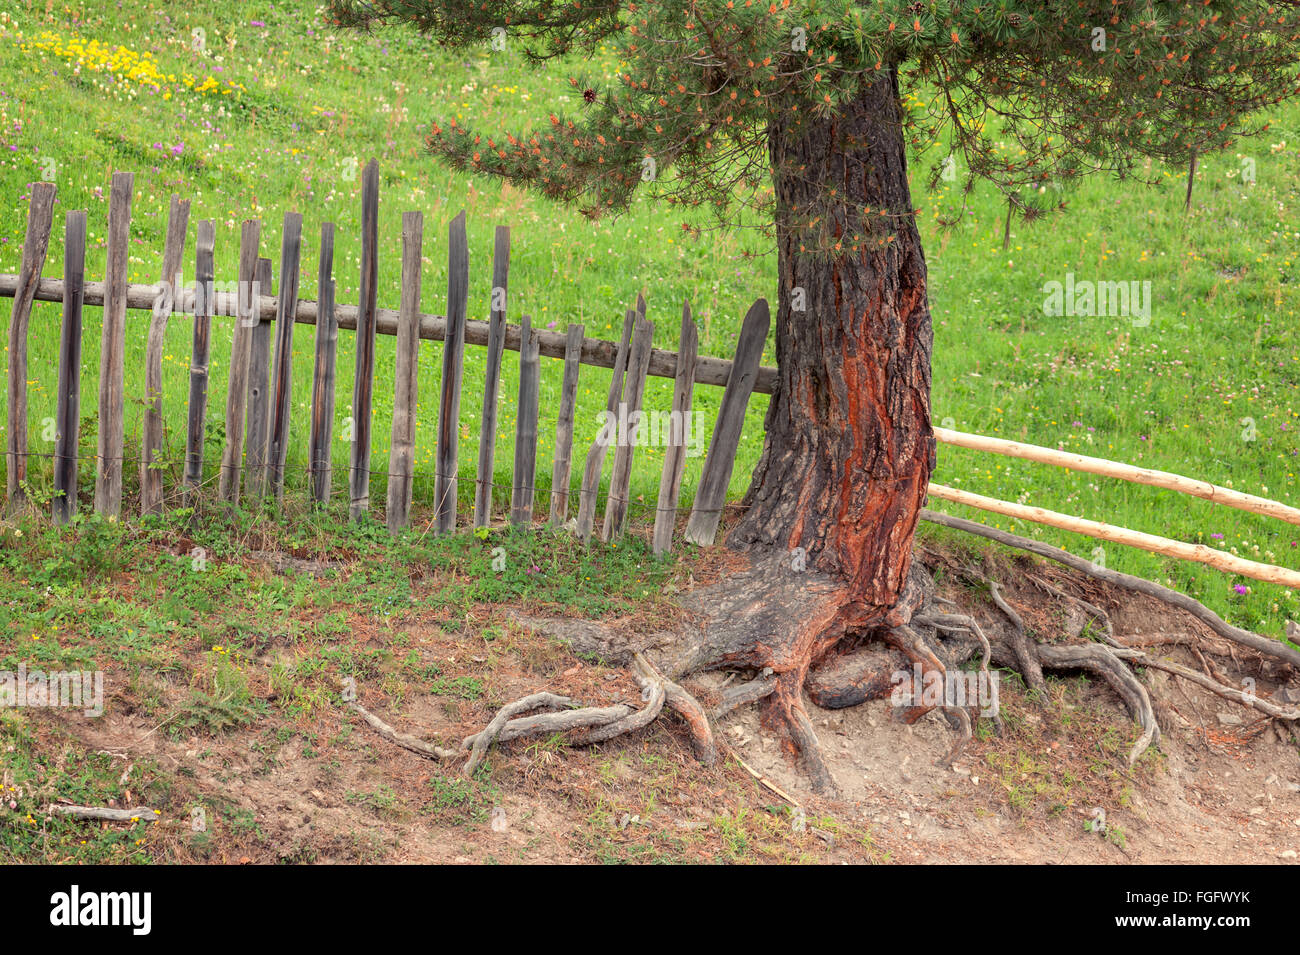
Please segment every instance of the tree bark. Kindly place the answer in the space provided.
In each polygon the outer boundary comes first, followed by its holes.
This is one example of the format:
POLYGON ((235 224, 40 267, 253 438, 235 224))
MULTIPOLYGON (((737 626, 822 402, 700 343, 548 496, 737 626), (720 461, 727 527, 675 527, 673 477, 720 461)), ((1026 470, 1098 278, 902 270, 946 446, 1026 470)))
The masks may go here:
POLYGON ((927 300, 926 268, 910 196, 896 72, 872 83, 835 118, 816 118, 801 110, 787 112, 769 128, 769 149, 775 179, 779 282, 776 336, 778 383, 767 414, 765 447, 746 499, 748 510, 727 541, 743 549, 758 545, 806 555, 807 566, 847 582, 847 596, 838 624, 855 629, 884 622, 902 593, 910 568, 912 539, 934 461, 934 441, 930 421, 932 330, 927 300), (828 229, 832 238, 818 250, 809 236, 809 225, 828 229))

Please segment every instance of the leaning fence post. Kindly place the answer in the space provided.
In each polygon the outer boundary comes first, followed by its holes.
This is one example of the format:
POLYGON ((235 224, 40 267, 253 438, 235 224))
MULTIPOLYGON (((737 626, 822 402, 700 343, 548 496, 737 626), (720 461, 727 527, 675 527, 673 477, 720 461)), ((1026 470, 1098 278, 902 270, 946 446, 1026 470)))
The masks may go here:
POLYGON ((8 386, 7 390, 8 418, 6 437, 8 502, 11 511, 25 502, 26 496, 23 487, 27 474, 27 339, 32 304, 46 258, 51 230, 56 187, 51 182, 33 183, 28 215, 27 230, 8 334, 8 386))
POLYGON ((85 243, 87 231, 87 215, 85 211, 68 212, 66 219, 64 263, 64 290, 59 356, 58 389, 56 411, 56 441, 54 465, 54 496, 52 502, 52 517, 56 523, 67 523, 76 511, 78 487, 78 440, 79 436, 81 351, 84 284, 85 243))
POLYGON ((770 324, 768 304, 765 299, 758 299, 749 310, 742 325, 735 355, 685 534, 687 540, 698 545, 708 545, 713 543, 724 505, 748 403, 753 388, 770 324))

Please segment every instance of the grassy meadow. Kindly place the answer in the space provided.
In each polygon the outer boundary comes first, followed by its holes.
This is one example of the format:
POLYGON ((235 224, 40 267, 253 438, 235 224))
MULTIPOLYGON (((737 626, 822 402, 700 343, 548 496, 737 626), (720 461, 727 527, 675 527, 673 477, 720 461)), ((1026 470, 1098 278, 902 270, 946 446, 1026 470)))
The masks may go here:
MULTIPOLYGON (((0 15, 0 274, 18 271, 30 183, 46 177, 58 186, 54 237, 44 275, 61 275, 63 213, 89 208, 88 280, 102 279, 109 181, 115 169, 135 172, 130 281, 158 282, 168 198, 173 191, 193 201, 185 277, 192 278, 194 221, 217 220, 217 279, 235 279, 240 221, 262 218, 262 253, 278 265, 281 218, 292 209, 305 215, 301 296, 316 298, 316 241, 322 221, 335 222, 337 301, 356 302, 359 270, 360 168, 372 157, 381 164, 379 305, 398 306, 401 213, 425 212, 424 312, 445 308, 447 222, 467 212, 471 258, 470 317, 487 318, 493 228, 513 227, 508 316, 558 330, 580 321, 592 337, 616 338, 624 310, 644 289, 659 348, 674 348, 682 299, 692 302, 704 354, 730 357, 744 311, 757 296, 775 296, 775 262, 760 234, 746 227, 686 237, 673 211, 645 199, 621 218, 597 223, 524 192, 438 166, 421 149, 424 129, 452 117, 489 132, 530 127, 574 96, 562 63, 537 72, 510 49, 451 52, 400 28, 365 36, 330 32, 314 3, 159 5, 127 0, 119 4, 22 2, 0 15)), ((1164 469, 1294 504, 1300 369, 1296 332, 1300 183, 1300 107, 1279 110, 1268 133, 1201 161, 1190 214, 1183 211, 1186 169, 1156 169, 1164 189, 1094 177, 1067 195, 1068 211, 1031 227, 1013 224, 1009 249, 1003 250, 1004 201, 991 189, 976 188, 958 225, 939 227, 962 203, 959 181, 926 188, 928 166, 945 155, 941 145, 913 159, 913 188, 928 256, 935 335, 933 408, 937 424, 1164 469), (1077 281, 1151 282, 1149 323, 1121 316, 1046 315, 1044 284, 1077 281)), ((1300 566, 1297 528, 1167 492, 941 446, 936 482, 1221 548, 1255 560, 1300 566)), ((1238 625, 1281 636, 1284 618, 1297 616, 1293 592, 1110 545, 1105 565, 1165 582, 1197 597, 1238 625)), ((41 422, 55 413, 59 305, 37 303, 31 325, 29 387, 32 450, 50 452, 41 422)), ((171 485, 183 450, 191 323, 176 315, 168 331, 163 373, 171 485)), ((431 500, 441 345, 424 341, 420 353, 416 501, 431 500)), ((290 485, 302 488, 312 361, 312 329, 296 327, 290 485)), ((468 347, 461 412, 461 488, 471 492, 481 409, 483 349, 468 347)), ((87 308, 83 352, 82 493, 92 482, 100 309, 87 308)), ((127 337, 127 449, 139 449, 147 312, 130 312, 127 337)), ((206 462, 211 474, 219 458, 232 323, 215 323, 206 462)), ((381 336, 377 355, 374 468, 387 467, 395 339, 381 336)), ((609 372, 583 368, 574 448, 585 449, 599 429, 609 372)), ((496 457, 498 484, 510 484, 518 356, 507 351, 496 457)), ((548 482, 562 363, 543 360, 538 476, 548 482)), ((347 462, 342 422, 350 413, 354 336, 339 336, 335 463, 347 462)), ((765 396, 751 402, 731 490, 741 494, 761 448, 765 396)), ((637 452, 632 507, 653 507, 663 452, 637 452)), ((1090 555, 1096 541, 994 516, 968 515, 1090 555)), ((694 398, 709 434, 722 390, 701 385, 694 398)), ((670 406, 671 381, 650 379, 647 407, 670 406)), ((588 74, 612 79, 619 62, 606 50, 588 74)), ((703 462, 689 460, 683 493, 689 499, 703 462)), ((33 483, 48 487, 49 463, 38 458, 33 483)))

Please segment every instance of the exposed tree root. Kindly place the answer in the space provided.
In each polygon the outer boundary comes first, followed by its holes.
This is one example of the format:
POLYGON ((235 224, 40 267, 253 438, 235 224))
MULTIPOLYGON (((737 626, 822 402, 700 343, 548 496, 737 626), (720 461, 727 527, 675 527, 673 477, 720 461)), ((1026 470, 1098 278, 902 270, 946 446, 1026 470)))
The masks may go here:
POLYGON ((777 683, 775 675, 767 668, 757 677, 747 682, 723 689, 719 703, 709 715, 712 721, 716 722, 739 707, 757 702, 773 692, 777 683))
POLYGON ((833 794, 837 792, 835 780, 821 753, 821 747, 802 702, 802 689, 806 673, 802 670, 791 670, 779 676, 774 690, 761 701, 760 708, 763 725, 777 735, 788 755, 796 759, 815 791, 824 794, 833 794))
POLYGON ((378 735, 392 743, 424 757, 434 759, 447 759, 454 758, 458 755, 457 751, 443 748, 423 741, 413 736, 398 731, 355 701, 349 701, 345 704, 364 719, 378 735))
POLYGON ((528 696, 502 707, 483 731, 473 737, 473 743, 466 742, 470 747, 470 755, 463 769, 463 774, 470 777, 481 763, 488 747, 496 740, 507 723, 516 715, 543 707, 554 709, 571 706, 571 700, 548 693, 539 693, 528 696))
MULTIPOLYGON (((668 709, 680 717, 699 761, 713 765, 720 749, 712 725, 744 705, 758 704, 762 723, 799 765, 815 792, 833 794, 838 790, 805 706, 804 693, 818 706, 834 710, 889 697, 900 720, 911 724, 937 709, 953 729, 957 740, 940 765, 950 765, 972 737, 975 713, 992 718, 999 732, 994 666, 1015 669, 1031 689, 1046 694, 1045 671, 1087 672, 1114 690, 1140 729, 1127 758, 1131 766, 1162 734, 1149 692, 1130 667, 1160 669, 1273 719, 1300 721, 1300 710, 1234 687, 1204 658, 1205 674, 1148 654, 1134 635, 1117 634, 1109 614, 1096 604, 1033 574, 1027 580, 1048 596, 1077 607, 1096 624, 1091 642, 1039 643, 997 580, 973 568, 954 568, 988 586, 992 616, 983 623, 937 595, 929 570, 914 560, 896 606, 882 609, 853 599, 843 581, 792 566, 782 554, 752 557, 747 568, 708 588, 697 588, 683 602, 704 624, 697 629, 621 643, 607 632, 592 644, 589 634, 564 633, 614 664, 629 664, 642 691, 642 703, 582 708, 567 697, 535 693, 502 707, 484 729, 450 750, 398 732, 356 703, 349 704, 381 737, 430 759, 465 759, 462 772, 472 776, 492 745, 532 736, 562 734, 568 746, 592 745, 643 729, 668 709), (695 674, 722 668, 749 675, 749 679, 721 689, 708 711, 681 682, 695 674), (992 703, 950 693, 953 684, 992 692, 992 703), (941 700, 929 692, 935 685, 945 687, 941 700)), ((1278 642, 1231 626, 1194 600, 1146 580, 1105 570, 1056 548, 947 515, 924 511, 923 518, 1045 556, 1100 580, 1155 597, 1192 614, 1232 647, 1244 647, 1282 665, 1284 677, 1300 666, 1300 653, 1278 642)), ((761 783, 797 806, 796 802, 737 758, 761 783)), ((1146 645, 1172 642, 1155 634, 1146 645)), ((1199 650, 1195 641, 1175 634, 1192 649, 1199 650)))
POLYGON ((907 667, 907 660, 899 651, 868 646, 864 648, 829 658, 811 669, 805 684, 805 689, 814 704, 825 709, 840 709, 855 706, 868 701, 888 698, 896 683, 892 675, 907 667))
POLYGON ((1137 665, 1161 670, 1184 678, 1222 697, 1259 711, 1270 717, 1286 721, 1300 720, 1300 709, 1280 706, 1246 691, 1240 690, 1209 677, 1170 661, 1156 659, 1137 649, 1117 648, 1112 651, 1117 658, 1130 661, 1137 665))
POLYGON ((638 652, 632 655, 633 665, 646 705, 639 709, 623 704, 606 707, 577 708, 572 699, 545 692, 532 694, 503 706, 483 730, 464 739, 459 749, 450 749, 432 744, 398 731, 355 701, 347 702, 382 738, 424 757, 439 760, 451 760, 469 752, 462 771, 468 778, 479 768, 490 745, 531 736, 571 733, 567 741, 570 745, 588 745, 604 741, 645 727, 657 717, 666 703, 683 716, 691 733, 697 756, 706 766, 716 762, 717 750, 704 708, 688 691, 666 679, 638 652), (538 709, 554 711, 526 716, 519 715, 538 709))
POLYGON ((1278 641, 1229 625, 1211 610, 1192 598, 1148 580, 1097 566, 1092 562, 1050 545, 1001 531, 976 522, 925 509, 921 513, 922 520, 963 531, 1047 558, 1100 580, 1154 597, 1183 610, 1200 620, 1225 639, 1300 669, 1300 652, 1278 641))
POLYGON ((681 716, 691 736, 693 746, 696 757, 703 765, 712 766, 717 762, 718 752, 710 722, 704 708, 694 696, 677 684, 662 678, 666 705, 681 716))
POLYGON ((1082 669, 1093 673, 1105 680, 1125 702, 1131 714, 1141 727, 1143 731, 1129 752, 1128 763, 1131 767, 1149 746, 1159 739, 1160 732, 1147 690, 1115 654, 1114 650, 1101 644, 1084 644, 1065 646, 1038 645, 1037 652, 1042 663, 1054 669, 1082 669))

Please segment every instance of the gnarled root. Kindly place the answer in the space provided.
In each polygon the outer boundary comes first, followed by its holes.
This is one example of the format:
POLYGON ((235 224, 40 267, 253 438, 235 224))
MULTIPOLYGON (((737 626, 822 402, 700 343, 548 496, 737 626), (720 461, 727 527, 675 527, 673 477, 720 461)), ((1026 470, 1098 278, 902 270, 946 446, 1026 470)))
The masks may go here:
POLYGON ((865 702, 889 697, 897 682, 894 675, 906 668, 907 662, 903 654, 892 648, 869 646, 842 655, 830 657, 811 668, 805 683, 805 689, 814 704, 825 709, 840 709, 855 706, 865 702))
POLYGON ((798 760, 814 791, 830 796, 838 792, 838 788, 821 752, 821 747, 802 702, 802 690, 807 671, 800 669, 779 674, 774 690, 763 699, 760 710, 763 725, 778 735, 786 752, 798 760))
POLYGON ((705 765, 712 765, 717 759, 717 748, 703 707, 687 690, 663 677, 640 652, 632 655, 634 672, 641 687, 645 706, 638 709, 626 704, 603 707, 578 708, 569 698, 543 692, 530 695, 503 706, 483 730, 464 739, 457 750, 435 745, 398 731, 353 700, 348 703, 382 738, 427 758, 439 760, 456 759, 461 753, 470 753, 461 772, 471 777, 481 764, 490 745, 531 736, 571 733, 567 741, 570 745, 590 745, 644 728, 657 717, 666 704, 683 716, 691 733, 697 755, 705 765), (528 716, 520 715, 540 708, 549 711, 528 716))
MULTIPOLYGON (((642 691, 642 703, 582 708, 567 698, 541 692, 504 706, 483 730, 449 749, 398 732, 354 702, 350 704, 381 737, 430 759, 465 759, 463 772, 474 774, 492 745, 539 735, 564 734, 568 745, 590 745, 635 732, 670 710, 681 718, 700 762, 711 765, 719 755, 713 724, 744 705, 758 704, 763 725, 799 764, 815 792, 833 794, 838 790, 803 699, 804 691, 815 705, 836 710, 911 689, 896 716, 910 724, 937 708, 958 737, 941 765, 950 764, 971 739, 976 708, 1000 730, 993 665, 1021 672, 1031 690, 1046 693, 1045 671, 1086 671, 1113 689, 1141 729, 1127 757, 1131 766, 1161 734, 1149 693, 1129 666, 1158 668, 1278 720, 1300 720, 1300 709, 1257 698, 1230 685, 1207 663, 1203 674, 1148 654, 1115 630, 1110 617, 1099 606, 1034 576, 1028 580, 1043 592, 1079 607, 1098 624, 1100 642, 1039 643, 999 582, 972 568, 963 571, 987 584, 992 606, 985 617, 954 612, 952 601, 937 596, 929 570, 914 560, 900 601, 888 608, 866 604, 842 581, 808 570, 795 570, 783 554, 752 557, 747 568, 686 598, 684 609, 705 621, 699 629, 620 642, 611 637, 607 661, 630 664, 642 691), (693 674, 720 668, 750 673, 750 680, 722 689, 708 711, 681 683, 693 674), (941 698, 930 695, 936 680, 945 688, 941 698), (949 692, 955 683, 967 688, 960 698, 949 692), (979 703, 970 698, 975 684, 982 690, 979 703)), ((1289 675, 1300 668, 1300 653, 1280 643, 1230 626, 1192 599, 1143 580, 1100 569, 1065 552, 977 524, 926 511, 929 519, 1043 555, 1111 583, 1164 599, 1208 624, 1228 646, 1253 649, 1289 675)))
POLYGON ((1123 700, 1134 718, 1142 728, 1142 733, 1129 752, 1128 763, 1131 767, 1146 749, 1160 738, 1160 732, 1147 690, 1110 647, 1100 644, 1085 644, 1065 646, 1042 645, 1037 647, 1038 658, 1049 667, 1059 669, 1082 669, 1098 675, 1110 685, 1123 700))

